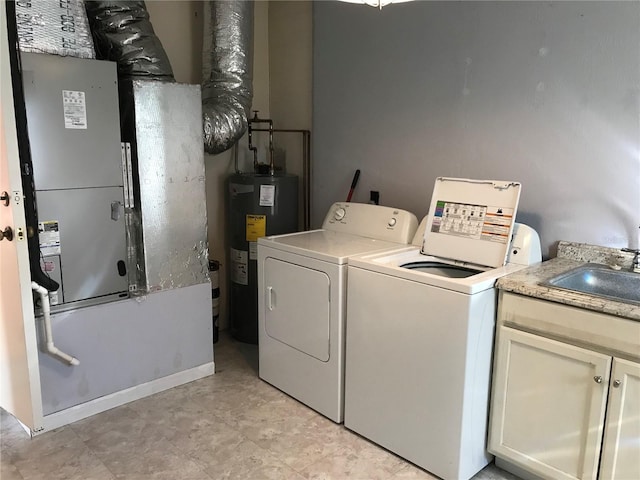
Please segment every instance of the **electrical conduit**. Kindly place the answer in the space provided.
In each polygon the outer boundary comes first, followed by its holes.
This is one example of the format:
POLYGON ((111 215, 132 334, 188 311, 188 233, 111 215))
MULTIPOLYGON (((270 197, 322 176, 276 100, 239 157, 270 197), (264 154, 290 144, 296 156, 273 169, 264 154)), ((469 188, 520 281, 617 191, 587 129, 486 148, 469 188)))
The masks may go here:
POLYGON ((45 348, 45 352, 60 361, 70 366, 76 366, 80 363, 78 359, 58 349, 54 344, 51 325, 50 314, 50 308, 49 293, 47 289, 41 286, 37 282, 32 282, 32 289, 39 294, 41 301, 41 307, 43 314, 45 335, 46 341, 45 348))

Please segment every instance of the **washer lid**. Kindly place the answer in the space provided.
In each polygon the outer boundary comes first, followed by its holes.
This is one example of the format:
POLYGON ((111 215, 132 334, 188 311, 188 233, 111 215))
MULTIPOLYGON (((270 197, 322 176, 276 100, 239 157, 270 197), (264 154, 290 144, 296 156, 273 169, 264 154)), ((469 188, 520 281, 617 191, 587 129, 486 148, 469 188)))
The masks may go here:
POLYGON ((435 184, 427 221, 421 253, 489 267, 499 267, 505 264, 510 243, 522 184, 516 182, 437 177, 435 184))

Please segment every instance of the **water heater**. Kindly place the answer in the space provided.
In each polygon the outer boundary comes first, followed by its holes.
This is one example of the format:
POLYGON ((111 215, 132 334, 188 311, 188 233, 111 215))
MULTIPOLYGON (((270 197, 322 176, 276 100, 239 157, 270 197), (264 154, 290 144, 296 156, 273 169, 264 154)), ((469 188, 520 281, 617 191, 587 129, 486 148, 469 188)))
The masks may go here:
POLYGON ((229 260, 229 321, 231 334, 239 341, 258 344, 258 319, 257 302, 258 288, 257 265, 257 239, 262 236, 296 232, 298 223, 298 177, 294 175, 280 174, 234 173, 226 181, 229 260))

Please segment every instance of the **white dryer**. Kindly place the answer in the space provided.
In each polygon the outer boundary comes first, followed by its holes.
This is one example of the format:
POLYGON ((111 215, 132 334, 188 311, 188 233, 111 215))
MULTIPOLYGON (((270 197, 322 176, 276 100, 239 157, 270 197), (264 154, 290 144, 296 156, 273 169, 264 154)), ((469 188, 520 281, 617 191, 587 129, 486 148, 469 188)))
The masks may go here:
POLYGON ((479 181, 466 179, 437 178, 428 215, 421 224, 414 245, 394 252, 351 257, 349 261, 345 372, 345 426, 445 480, 469 479, 492 460, 486 449, 489 390, 497 296, 494 286, 497 278, 541 260, 539 237, 531 228, 514 223, 521 186, 516 182, 479 181))
POLYGON ((414 236, 418 223, 415 215, 406 211, 383 206, 353 203, 336 203, 330 209, 320 230, 258 238, 258 289, 259 357, 259 377, 336 422, 342 422, 344 407, 344 329, 346 309, 347 263, 350 256, 369 252, 394 250, 407 245, 414 236))

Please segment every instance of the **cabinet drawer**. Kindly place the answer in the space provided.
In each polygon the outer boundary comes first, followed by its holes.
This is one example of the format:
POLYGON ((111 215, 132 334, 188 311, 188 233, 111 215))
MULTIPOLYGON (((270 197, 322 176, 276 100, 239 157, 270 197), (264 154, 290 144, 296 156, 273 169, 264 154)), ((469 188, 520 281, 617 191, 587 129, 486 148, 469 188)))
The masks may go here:
POLYGON ((498 315, 498 324, 510 326, 591 349, 596 351, 637 361, 640 360, 640 322, 632 320, 532 298, 501 291, 500 296, 498 315))

